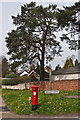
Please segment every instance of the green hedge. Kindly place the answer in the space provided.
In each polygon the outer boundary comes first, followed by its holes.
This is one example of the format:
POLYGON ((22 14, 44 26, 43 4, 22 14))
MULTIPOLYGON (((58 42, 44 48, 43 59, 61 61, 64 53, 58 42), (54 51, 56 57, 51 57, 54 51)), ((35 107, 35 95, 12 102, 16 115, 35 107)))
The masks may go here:
POLYGON ((25 80, 20 78, 13 78, 11 79, 3 79, 2 81, 2 85, 17 85, 21 83, 25 83, 25 80))
POLYGON ((18 77, 18 74, 17 76, 14 72, 14 74, 6 74, 5 78, 14 78, 18 77))

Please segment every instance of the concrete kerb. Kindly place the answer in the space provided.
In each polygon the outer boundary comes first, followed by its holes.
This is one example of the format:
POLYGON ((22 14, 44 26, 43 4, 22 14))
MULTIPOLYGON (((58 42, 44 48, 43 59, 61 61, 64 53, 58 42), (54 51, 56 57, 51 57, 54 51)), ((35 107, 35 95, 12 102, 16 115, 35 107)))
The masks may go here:
POLYGON ((44 116, 36 115, 37 116, 33 115, 17 115, 12 112, 7 112, 9 113, 4 113, 2 114, 2 118, 43 118, 41 119, 46 118, 44 119, 52 118, 50 119, 55 118, 70 118, 68 119, 72 118, 76 118, 75 119, 79 118, 76 114, 74 115, 70 115, 72 114, 68 115, 56 116, 48 116, 42 115, 44 116))

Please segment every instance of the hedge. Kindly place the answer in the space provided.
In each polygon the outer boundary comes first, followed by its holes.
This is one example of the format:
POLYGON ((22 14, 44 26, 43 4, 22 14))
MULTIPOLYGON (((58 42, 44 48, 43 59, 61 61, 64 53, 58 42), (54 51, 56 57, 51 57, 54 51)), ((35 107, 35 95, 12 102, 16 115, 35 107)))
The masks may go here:
POLYGON ((25 83, 25 79, 21 79, 20 77, 17 78, 5 79, 2 80, 2 85, 17 85, 21 83, 25 83))
POLYGON ((14 74, 6 74, 5 78, 14 78, 18 77, 18 74, 17 76, 14 72, 14 74))

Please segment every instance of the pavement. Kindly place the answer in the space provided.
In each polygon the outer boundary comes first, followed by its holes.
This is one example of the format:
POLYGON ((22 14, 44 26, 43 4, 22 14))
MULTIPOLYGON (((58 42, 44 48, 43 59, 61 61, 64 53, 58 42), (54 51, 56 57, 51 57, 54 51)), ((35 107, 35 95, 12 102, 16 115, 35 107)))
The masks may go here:
POLYGON ((14 112, 9 109, 6 105, 3 99, 2 98, 1 93, 0 96, 0 116, 1 120, 25 120, 23 119, 28 120, 80 120, 79 115, 79 113, 70 114, 60 115, 36 115, 32 114, 28 115, 18 115, 14 112))

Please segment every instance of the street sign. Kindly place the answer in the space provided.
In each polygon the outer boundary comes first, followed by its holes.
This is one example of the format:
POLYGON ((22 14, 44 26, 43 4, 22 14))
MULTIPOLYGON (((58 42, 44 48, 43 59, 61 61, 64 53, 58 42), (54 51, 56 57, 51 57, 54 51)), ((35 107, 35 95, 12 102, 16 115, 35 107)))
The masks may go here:
POLYGON ((45 90, 45 94, 59 94, 59 90, 45 90))

